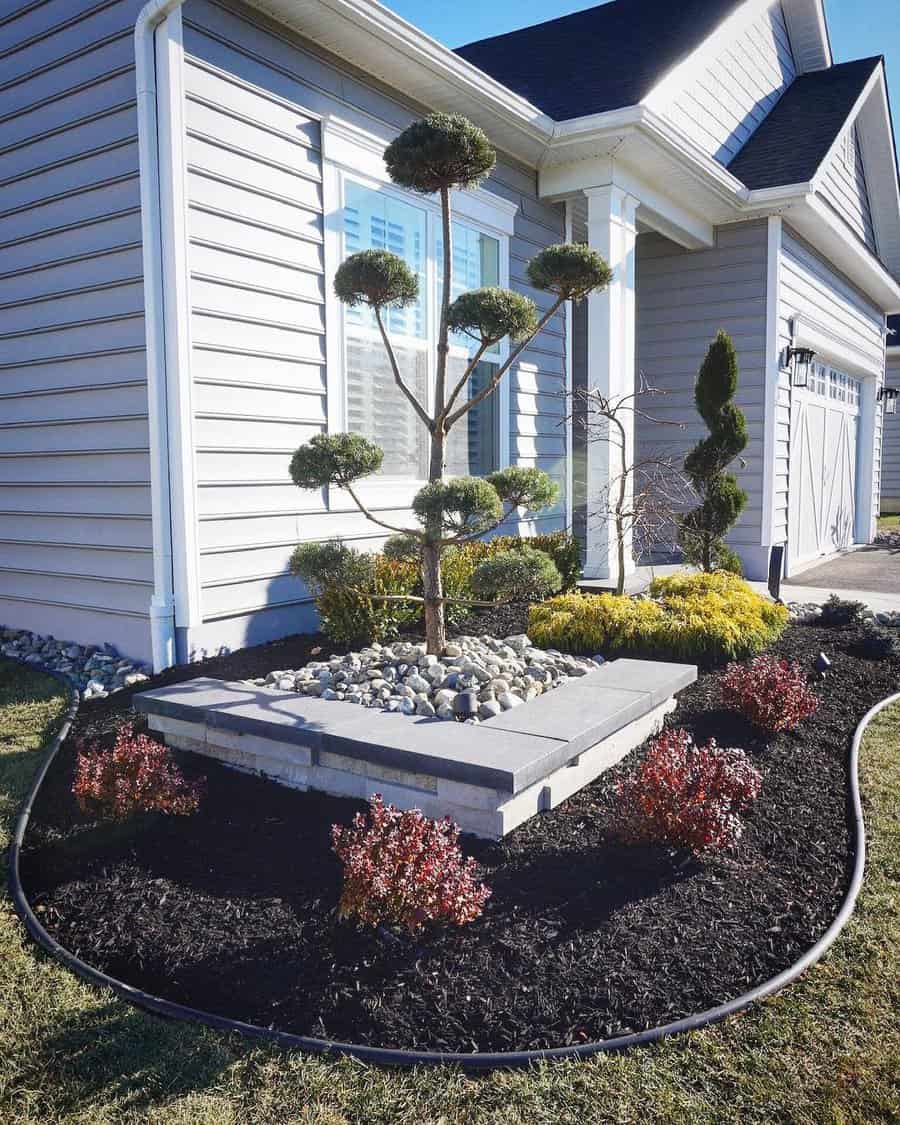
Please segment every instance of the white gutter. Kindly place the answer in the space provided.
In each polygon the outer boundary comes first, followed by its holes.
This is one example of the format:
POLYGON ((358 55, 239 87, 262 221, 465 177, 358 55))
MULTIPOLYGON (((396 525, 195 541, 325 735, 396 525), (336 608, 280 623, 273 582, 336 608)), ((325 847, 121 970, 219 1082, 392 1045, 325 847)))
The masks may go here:
POLYGON ((154 31, 184 0, 152 0, 139 12, 134 33, 139 155, 149 429, 154 590, 150 606, 153 671, 159 671, 176 663, 174 590, 165 351, 164 311, 155 52, 154 31))

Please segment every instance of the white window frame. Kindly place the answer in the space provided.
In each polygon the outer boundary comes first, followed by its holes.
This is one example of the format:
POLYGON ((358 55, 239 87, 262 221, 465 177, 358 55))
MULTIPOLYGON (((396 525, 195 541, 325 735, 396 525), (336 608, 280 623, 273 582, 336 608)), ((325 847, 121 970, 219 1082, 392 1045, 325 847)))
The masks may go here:
MULTIPOLYGON (((426 320, 429 335, 426 343, 429 397, 427 408, 432 408, 436 359, 435 337, 438 316, 435 250, 441 215, 438 197, 419 195, 396 187, 387 176, 382 153, 392 137, 376 135, 337 117, 327 117, 322 121, 325 294, 327 425, 328 433, 344 433, 347 423, 347 388, 345 376, 345 308, 335 295, 332 282, 343 255, 343 213, 346 182, 353 182, 393 197, 426 212, 426 320)), ((499 286, 509 288, 510 241, 518 205, 483 189, 453 192, 451 197, 452 219, 495 239, 499 242, 499 286)), ((426 480, 380 474, 359 483, 357 490, 363 502, 375 509, 406 509, 426 480)), ((506 373, 495 393, 499 415, 498 465, 501 469, 510 465, 510 372, 506 373)), ((328 510, 347 509, 348 501, 341 489, 331 486, 328 491, 328 510)), ((498 353, 501 364, 509 355, 509 341, 504 339, 498 353)), ((462 348, 454 348, 456 356, 462 354, 462 348)))

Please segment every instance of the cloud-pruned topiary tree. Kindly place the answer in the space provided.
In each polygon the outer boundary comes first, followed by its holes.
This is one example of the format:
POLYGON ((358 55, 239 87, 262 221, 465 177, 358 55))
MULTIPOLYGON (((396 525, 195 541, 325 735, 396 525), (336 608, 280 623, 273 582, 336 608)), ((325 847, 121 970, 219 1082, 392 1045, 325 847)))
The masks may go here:
MULTIPOLYGON (((538 510, 554 503, 558 488, 542 470, 510 467, 481 478, 444 479, 447 436, 453 426, 493 393, 518 356, 568 300, 579 300, 608 285, 612 273, 603 258, 583 245, 554 245, 540 252, 526 267, 530 285, 551 295, 550 305, 540 317, 532 299, 494 286, 466 292, 451 302, 452 263, 451 190, 473 188, 494 168, 496 155, 483 131, 460 115, 434 114, 409 126, 384 151, 385 166, 394 183, 417 192, 439 195, 442 229, 442 284, 432 413, 403 379, 386 325, 385 310, 409 305, 418 298, 418 279, 403 259, 387 251, 371 250, 350 255, 335 272, 334 291, 347 306, 363 305, 371 310, 385 347, 394 382, 430 436, 429 479, 411 505, 420 527, 396 528, 369 510, 358 494, 356 482, 381 468, 382 450, 360 434, 318 435, 294 453, 290 470, 293 481, 304 490, 333 485, 343 488, 367 518, 385 530, 402 535, 421 560, 426 639, 429 653, 441 653, 446 642, 441 556, 446 547, 467 542, 493 530, 516 508, 538 510), (465 391, 484 354, 508 337, 511 342, 507 358, 499 364, 486 384, 470 398, 465 391), (465 333, 473 342, 472 354, 460 378, 448 385, 449 332, 465 333)), ((544 559, 525 558, 510 571, 511 580, 528 587, 524 572, 531 574, 533 589, 554 586, 544 559)), ((497 591, 501 568, 495 569, 484 587, 497 591)))
POLYGON ((695 404, 709 431, 709 435, 698 443, 684 460, 685 472, 701 501, 700 505, 682 517, 679 538, 686 559, 708 572, 719 568, 741 574, 741 565, 737 555, 724 543, 724 536, 736 522, 747 502, 747 495, 727 468, 745 450, 748 440, 745 417, 733 401, 738 383, 738 364, 734 343, 726 332, 720 329, 701 366, 695 387, 695 404))

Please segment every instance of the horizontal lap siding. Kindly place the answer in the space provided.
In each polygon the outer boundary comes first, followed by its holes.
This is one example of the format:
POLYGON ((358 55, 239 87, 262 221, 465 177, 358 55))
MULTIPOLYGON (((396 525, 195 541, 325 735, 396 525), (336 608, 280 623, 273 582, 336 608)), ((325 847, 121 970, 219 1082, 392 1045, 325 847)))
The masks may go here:
POLYGON ((759 563, 763 502, 763 452, 764 448, 767 230, 765 223, 754 222, 718 228, 715 248, 690 253, 655 233, 637 237, 637 318, 636 367, 649 384, 665 393, 654 401, 648 413, 669 424, 661 425, 639 418, 636 424, 636 454, 638 459, 656 453, 674 457, 679 464, 690 449, 708 433, 694 406, 694 386, 704 355, 720 327, 733 337, 738 354, 739 384, 736 400, 747 418, 749 441, 742 464, 732 467, 748 496, 747 507, 727 540, 744 558, 749 570, 759 563))
POLYGON ((112 641, 133 658, 150 657, 149 606, 153 587, 146 379, 133 41, 133 28, 142 0, 100 3, 89 0, 52 0, 40 5, 26 5, 0 25, 0 587, 0 622, 83 642, 112 641))
POLYGON ((853 155, 850 161, 842 143, 832 156, 824 172, 820 193, 842 219, 865 244, 875 253, 876 244, 862 156, 855 127, 852 131, 853 155))
POLYGON ((702 149, 726 165, 734 158, 794 78, 796 71, 780 1, 748 28, 702 73, 680 94, 664 115, 702 149))
MULTIPOLYGON (((883 437, 881 467, 881 494, 883 506, 892 511, 900 510, 900 414, 884 415, 883 422, 883 437), (891 501, 886 506, 884 501, 891 501)), ((886 386, 900 389, 900 348, 889 348, 887 352, 886 373, 886 386)))
MULTIPOLYGON (((779 307, 779 348, 791 342, 791 322, 795 314, 823 329, 860 353, 867 361, 882 365, 884 360, 883 316, 857 289, 785 225, 783 237, 780 274, 781 280, 779 307)), ((874 466, 876 479, 880 470, 881 410, 876 410, 874 466)), ((877 506, 878 487, 873 494, 877 506)), ((790 423, 789 409, 787 414, 788 430, 790 423)), ((835 367, 840 368, 842 363, 835 361, 835 367)))
MULTIPOLYGON (((399 129, 415 117, 414 109, 328 61, 286 31, 237 6, 190 0, 184 7, 186 141, 193 398, 202 625, 190 631, 193 655, 311 627, 315 621, 306 591, 286 570, 295 544, 338 536, 363 547, 380 545, 385 533, 360 515, 342 496, 298 492, 288 478, 292 450, 327 427, 327 396, 320 117, 332 111, 371 128, 372 119, 399 129)), ((564 389, 565 385, 563 317, 558 315, 510 376, 510 454, 515 463, 540 466, 565 481, 564 389)), ((526 261, 543 246, 563 240, 563 209, 537 201, 535 174, 502 159, 485 187, 521 205, 510 245, 510 282, 546 307, 546 296, 527 290, 526 261)), ((558 510, 535 521, 536 531, 563 526, 563 502, 558 510)), ((407 524, 412 515, 404 508, 380 513, 389 522, 407 524)))

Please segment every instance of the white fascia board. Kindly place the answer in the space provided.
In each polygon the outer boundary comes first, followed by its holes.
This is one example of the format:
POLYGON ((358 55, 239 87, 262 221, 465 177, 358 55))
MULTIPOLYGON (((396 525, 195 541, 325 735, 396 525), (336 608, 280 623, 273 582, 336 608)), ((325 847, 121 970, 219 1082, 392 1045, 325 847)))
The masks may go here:
POLYGON ((529 155, 552 135, 553 119, 519 95, 375 0, 320 0, 302 5, 293 0, 248 0, 252 6, 363 69, 367 69, 366 59, 374 55, 376 43, 380 49, 377 78, 426 102, 425 90, 441 89, 448 94, 461 93, 492 117, 501 119, 522 137, 522 152, 511 149, 511 154, 533 162, 529 155))
POLYGON ((590 188, 615 185, 640 201, 639 219, 668 237, 690 249, 708 248, 715 244, 714 226, 710 221, 684 205, 620 161, 610 158, 597 158, 542 168, 539 173, 539 192, 543 198, 562 199, 590 188))
POLYGON ((900 284, 862 242, 850 234, 842 219, 819 196, 811 195, 791 212, 791 225, 808 241, 821 252, 856 285, 875 302, 881 311, 888 315, 900 314, 900 284))
POLYGON ((772 188, 758 189, 744 192, 743 205, 745 210, 764 209, 779 211, 803 202, 813 194, 813 186, 811 182, 801 182, 790 185, 780 185, 772 188))
POLYGON ((646 107, 642 107, 641 130, 676 157, 691 174, 730 203, 736 198, 743 199, 748 192, 744 184, 721 164, 673 126, 658 113, 646 107))
POLYGON ((883 64, 877 71, 877 81, 868 99, 860 108, 856 121, 878 253, 896 276, 900 274, 900 182, 895 153, 894 136, 886 81, 883 64))
POLYGON ((567 147, 588 143, 603 137, 629 131, 639 124, 643 118, 643 111, 640 105, 631 105, 608 111, 580 116, 555 123, 543 162, 567 158, 566 151, 567 147))
POLYGON ((691 53, 667 72, 642 100, 642 104, 660 114, 677 98, 680 93, 721 56, 726 46, 740 36, 742 32, 773 4, 776 0, 745 0, 745 2, 724 19, 712 33, 691 53))
POLYGON ((719 191, 729 202, 746 190, 742 182, 692 140, 677 129, 659 113, 642 104, 568 120, 557 124, 540 163, 540 169, 582 158, 612 139, 624 139, 638 133, 655 143, 677 159, 681 165, 707 187, 719 191))

